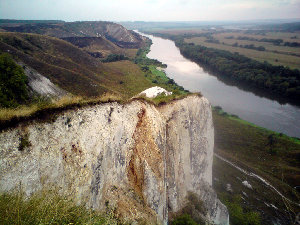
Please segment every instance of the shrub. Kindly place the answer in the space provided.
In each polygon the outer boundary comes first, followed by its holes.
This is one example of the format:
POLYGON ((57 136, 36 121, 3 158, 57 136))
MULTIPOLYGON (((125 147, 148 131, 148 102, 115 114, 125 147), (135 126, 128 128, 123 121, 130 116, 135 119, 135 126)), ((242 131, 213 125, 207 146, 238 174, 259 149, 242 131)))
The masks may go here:
POLYGON ((172 221, 172 223, 170 224, 175 225, 197 225, 197 223, 192 219, 190 215, 185 214, 177 217, 176 218, 176 219, 172 221))
POLYGON ((230 224, 235 225, 245 224, 246 225, 257 225, 261 224, 261 220, 260 215, 258 212, 254 211, 244 211, 241 205, 241 197, 240 195, 236 195, 231 199, 224 199, 224 196, 222 200, 222 202, 226 205, 229 212, 230 218, 230 224))
POLYGON ((177 224, 175 225, 184 224, 206 224, 205 219, 206 213, 207 215, 207 210, 204 206, 203 202, 197 194, 190 192, 189 192, 187 196, 187 202, 180 212, 178 212, 171 224, 177 224))
POLYGON ((27 88, 27 78, 22 67, 16 64, 8 53, 4 53, 0 55, 0 107, 15 107, 22 103, 26 103, 29 99, 29 94, 27 88))
POLYGON ((18 147, 19 151, 22 151, 27 147, 31 146, 31 143, 30 143, 28 134, 26 133, 25 135, 20 138, 20 140, 19 149, 18 147))

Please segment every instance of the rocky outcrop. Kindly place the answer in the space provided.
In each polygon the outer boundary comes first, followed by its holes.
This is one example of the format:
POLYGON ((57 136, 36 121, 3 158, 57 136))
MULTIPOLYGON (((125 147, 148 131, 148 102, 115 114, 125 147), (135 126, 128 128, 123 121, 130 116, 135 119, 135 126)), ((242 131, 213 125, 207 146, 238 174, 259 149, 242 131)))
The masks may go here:
POLYGON ((186 197, 188 192, 194 192, 201 197, 208 211, 206 216, 212 222, 219 224, 228 224, 228 214, 225 206, 220 203, 211 187, 212 178, 213 132, 212 116, 209 102, 204 97, 190 96, 184 99, 175 101, 159 107, 142 101, 135 100, 128 104, 108 103, 62 112, 54 121, 41 123, 33 122, 26 124, 20 124, 19 127, 3 131, 0 135, 0 192, 12 191, 21 187, 27 195, 46 187, 58 188, 62 194, 72 195, 76 201, 86 203, 87 207, 101 210, 108 206, 116 208, 116 213, 125 221, 147 222, 147 224, 162 223, 167 223, 169 213, 178 211, 184 206, 186 197))
POLYGON ((35 70, 21 62, 16 63, 23 67, 26 77, 27 75, 28 81, 28 85, 31 91, 38 94, 40 96, 42 96, 52 98, 60 98, 67 95, 68 93, 54 84, 47 78, 39 73, 35 70))

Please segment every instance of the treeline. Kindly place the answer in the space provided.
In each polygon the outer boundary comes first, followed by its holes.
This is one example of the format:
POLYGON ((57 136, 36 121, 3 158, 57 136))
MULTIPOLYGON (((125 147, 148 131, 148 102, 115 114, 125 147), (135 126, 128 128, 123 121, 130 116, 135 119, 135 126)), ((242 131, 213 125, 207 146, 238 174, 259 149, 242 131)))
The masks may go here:
MULTIPOLYGON (((274 45, 278 46, 280 45, 292 47, 300 47, 300 43, 298 42, 284 42, 283 39, 277 39, 263 38, 259 39, 251 37, 243 36, 239 36, 235 39, 240 40, 246 40, 250 41, 265 42, 272 43, 274 45)), ((227 36, 226 39, 234 39, 234 36, 227 36)))
POLYGON ((203 46, 195 45, 192 43, 189 44, 184 42, 183 39, 178 39, 174 42, 184 56, 198 63, 218 76, 231 79, 235 81, 241 81, 258 88, 263 89, 271 93, 278 94, 285 97, 296 100, 298 103, 300 99, 300 71, 296 69, 292 70, 287 67, 281 66, 274 66, 266 62, 262 63, 239 54, 226 51, 209 48, 203 46))
POLYGON ((259 51, 264 51, 266 50, 265 47, 261 46, 256 46, 252 44, 246 45, 239 45, 237 42, 235 43, 231 46, 236 47, 251 49, 259 51))
POLYGON ((111 54, 109 55, 108 55, 106 59, 102 60, 102 62, 114 62, 123 60, 127 60, 130 59, 122 54, 121 55, 117 54, 111 54))

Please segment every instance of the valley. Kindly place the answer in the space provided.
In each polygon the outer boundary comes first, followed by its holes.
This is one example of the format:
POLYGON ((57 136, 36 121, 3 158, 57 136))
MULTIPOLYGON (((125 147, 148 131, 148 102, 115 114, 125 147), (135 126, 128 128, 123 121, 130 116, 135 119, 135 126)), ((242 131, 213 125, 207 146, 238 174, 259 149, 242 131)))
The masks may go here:
MULTIPOLYGON (((60 205, 67 211, 69 207, 83 211, 85 203, 97 210, 85 211, 94 216, 91 225, 100 221, 104 224, 134 223, 143 224, 168 223, 175 224, 182 217, 198 223, 233 224, 293 224, 299 210, 299 192, 294 187, 299 186, 300 122, 299 107, 293 104, 279 102, 264 95, 257 95, 247 88, 241 88, 215 77, 195 63, 183 57, 176 46, 179 34, 183 44, 192 47, 199 45, 236 52, 262 62, 266 60, 271 64, 298 68, 298 49, 284 44, 298 42, 297 33, 286 33, 246 34, 238 31, 222 32, 212 32, 209 37, 199 28, 156 30, 150 32, 176 42, 129 30, 118 24, 110 22, 88 22, 40 21, 30 22, 5 20, 0 22, 0 54, 8 57, 7 61, 23 71, 28 80, 24 80, 29 94, 26 101, 18 99, 15 107, 1 107, 0 112, 0 149, 3 153, 0 180, 1 190, 10 190, 17 187, 18 178, 29 194, 58 180, 62 191, 70 200, 70 204, 60 205), (155 86, 161 87, 172 94, 168 95, 161 94, 151 99, 138 93, 155 86), (276 36, 284 41, 278 45, 257 41, 263 38, 272 39, 276 36), (252 43, 256 47, 260 43, 267 55, 257 54, 258 50, 244 48, 252 43), (43 163, 56 171, 51 175, 43 163), (42 163, 36 164, 29 160, 29 156, 42 163), (74 198, 79 205, 72 206, 74 198), (238 47, 234 47, 235 41, 238 41, 238 47), (30 170, 23 170, 22 164, 30 170), (51 159, 59 165, 55 167, 51 159)), ((0 210, 4 213, 9 206, 15 216, 20 212, 12 209, 16 199, 22 199, 22 196, 0 195, 0 210)), ((62 203, 57 192, 41 193, 37 191, 30 201, 42 200, 54 195, 62 203)), ((30 215, 26 201, 17 200, 24 220, 30 215)), ((84 220, 89 221, 83 214, 76 212, 84 220)), ((64 223, 58 216, 57 223, 64 223)), ((14 218, 8 215, 6 222, 14 218)), ((49 221, 52 214, 49 210, 49 221)))

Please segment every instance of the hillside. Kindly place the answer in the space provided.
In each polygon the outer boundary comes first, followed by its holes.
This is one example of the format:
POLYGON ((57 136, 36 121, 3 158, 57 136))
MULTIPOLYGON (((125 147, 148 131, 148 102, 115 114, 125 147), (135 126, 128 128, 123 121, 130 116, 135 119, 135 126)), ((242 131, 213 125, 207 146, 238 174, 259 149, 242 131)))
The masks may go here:
POLYGON ((121 25, 110 22, 95 21, 75 22, 59 22, 55 23, 55 21, 47 23, 28 23, 20 21, 18 23, 0 23, 0 28, 2 31, 28 33, 33 33, 55 37, 64 39, 71 42, 73 44, 82 46, 92 52, 100 52, 105 57, 109 54, 125 54, 131 57, 135 55, 136 51, 125 50, 128 49, 137 49, 144 45, 144 40, 140 35, 128 30, 121 25))
POLYGON ((0 32, 0 51, 10 53, 17 62, 20 61, 37 71, 41 74, 46 77, 52 82, 72 94, 83 96, 98 96, 105 92, 109 92, 119 94, 125 97, 132 96, 152 85, 144 76, 141 76, 142 72, 137 65, 128 61, 121 61, 113 63, 119 66, 113 66, 109 63, 104 64, 84 51, 65 41, 52 37, 42 35, 4 32, 0 32), (129 87, 138 81, 139 86, 132 89, 129 87))

